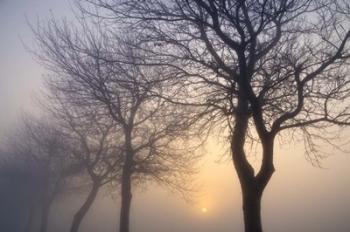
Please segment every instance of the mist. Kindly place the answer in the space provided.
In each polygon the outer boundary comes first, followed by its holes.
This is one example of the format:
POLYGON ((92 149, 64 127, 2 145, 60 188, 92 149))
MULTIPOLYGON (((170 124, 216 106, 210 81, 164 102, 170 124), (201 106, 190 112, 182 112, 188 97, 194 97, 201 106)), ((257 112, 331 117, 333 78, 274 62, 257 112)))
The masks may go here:
MULTIPOLYGON (((44 81, 48 72, 37 61, 35 56, 29 51, 34 47, 35 39, 28 23, 34 24, 39 20, 44 20, 53 16, 73 18, 74 3, 70 1, 38 0, 1 0, 0 5, 0 22, 1 26, 0 47, 0 128, 1 147, 0 186, 0 230, 8 232, 23 232, 29 219, 33 215, 31 230, 26 231, 39 231, 41 195, 33 173, 39 170, 31 169, 30 162, 22 161, 11 153, 7 152, 6 147, 13 136, 19 138, 15 132, 21 127, 22 119, 28 117, 27 112, 42 121, 37 99, 45 88, 44 81)), ((326 232, 330 231, 343 232, 350 231, 350 168, 349 144, 346 140, 350 134, 349 128, 344 128, 342 132, 341 150, 333 148, 329 145, 321 142, 321 150, 328 154, 321 162, 320 167, 309 161, 302 142, 288 139, 286 135, 284 141, 276 142, 274 160, 275 172, 265 190, 261 205, 264 231, 277 232, 307 231, 312 232, 326 232)), ((235 232, 244 231, 244 225, 242 207, 242 191, 228 147, 224 139, 226 133, 220 132, 209 136, 202 148, 196 151, 201 156, 194 166, 196 170, 192 176, 193 180, 190 184, 195 187, 193 192, 188 193, 189 199, 173 189, 148 180, 133 189, 130 213, 130 231, 135 232, 215 232, 235 232)), ((119 184, 112 181, 102 186, 80 226, 79 231, 84 232, 100 231, 105 232, 118 231, 120 223, 121 194, 119 184)), ((72 183, 55 197, 50 208, 47 232, 56 232, 69 231, 74 215, 88 195, 91 183, 82 177, 76 185, 72 183)), ((261 165, 261 156, 252 149, 247 156, 251 164, 256 168, 261 165)))

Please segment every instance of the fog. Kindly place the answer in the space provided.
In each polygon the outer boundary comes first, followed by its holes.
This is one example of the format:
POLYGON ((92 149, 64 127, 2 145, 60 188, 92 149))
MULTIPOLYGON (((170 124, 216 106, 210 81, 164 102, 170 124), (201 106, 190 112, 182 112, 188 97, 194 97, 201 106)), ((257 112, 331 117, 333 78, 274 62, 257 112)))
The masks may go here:
MULTIPOLYGON (((342 232, 350 232, 350 154, 326 147, 331 155, 322 160, 322 168, 316 167, 306 160, 303 145, 297 142, 285 142, 276 145, 275 167, 276 171, 263 195, 262 206, 262 215, 265 231, 274 232, 327 232, 331 231, 342 232)), ((198 173, 195 177, 195 184, 199 188, 193 193, 192 201, 187 201, 178 194, 153 184, 134 189, 131 209, 131 232, 211 232, 218 231, 222 232, 243 231, 243 219, 240 186, 232 162, 225 153, 224 145, 211 137, 203 152, 207 155, 198 164, 198 173)), ((24 111, 36 112, 36 107, 33 102, 36 94, 43 88, 41 80, 45 71, 26 50, 24 44, 29 47, 34 42, 27 21, 36 22, 37 18, 44 18, 50 15, 71 17, 71 3, 66 1, 44 0, 0 0, 0 133, 2 138, 15 126, 24 111)), ((106 232, 117 231, 119 221, 120 195, 107 189, 100 192, 87 216, 83 221, 80 231, 85 232, 101 231, 106 232)), ((67 193, 55 200, 49 216, 49 232, 57 232, 68 231, 74 213, 80 205, 87 192, 67 193)), ((0 191, 0 231, 18 232, 16 217, 22 206, 22 202, 10 202, 9 198, 19 193, 8 193, 4 188, 0 191)), ((259 165, 259 157, 251 155, 250 159, 254 164, 259 165)), ((350 130, 344 130, 344 137, 349 137, 350 130)), ((350 145, 346 144, 343 150, 350 149, 350 145)), ((18 189, 21 194, 26 190, 18 189)))
MULTIPOLYGON (((350 181, 348 166, 349 156, 345 154, 335 154, 324 161, 325 170, 314 167, 305 160, 302 149, 290 148, 286 151, 278 151, 276 173, 264 196, 262 208, 265 231, 281 231, 285 232, 300 231, 320 232, 333 231, 345 232, 349 230, 350 226, 348 219, 350 212, 350 202, 348 198, 350 191, 349 185, 350 181)), ((197 181, 200 185, 200 191, 192 203, 187 203, 177 195, 155 186, 150 186, 144 190, 137 190, 132 205, 132 231, 148 232, 155 231, 167 231, 171 232, 182 231, 203 231, 207 232, 216 231, 228 232, 233 231, 243 231, 243 224, 241 210, 241 199, 239 185, 232 166, 231 162, 220 163, 216 157, 216 146, 210 145, 210 157, 203 165, 197 181), (207 207, 208 213, 201 213, 201 207, 207 207)), ((110 199, 108 195, 101 194, 82 227, 82 231, 114 231, 118 224, 118 198, 110 199)), ((53 213, 52 231, 64 231, 69 226, 58 219, 70 220, 72 207, 78 200, 78 196, 68 198, 56 203, 57 211, 53 213)))

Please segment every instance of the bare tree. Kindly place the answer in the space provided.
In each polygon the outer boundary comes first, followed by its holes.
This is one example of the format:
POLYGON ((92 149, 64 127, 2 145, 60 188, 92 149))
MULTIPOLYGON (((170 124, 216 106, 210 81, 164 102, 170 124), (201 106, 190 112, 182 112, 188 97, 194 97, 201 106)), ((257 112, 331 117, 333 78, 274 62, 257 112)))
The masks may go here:
POLYGON ((0 228, 7 231, 22 231, 29 232, 33 231, 33 225, 35 217, 40 206, 40 195, 37 190, 42 188, 41 181, 42 178, 40 173, 33 164, 33 160, 24 159, 23 157, 19 157, 14 154, 10 154, 9 149, 2 149, 0 155, 1 159, 0 166, 0 186, 1 190, 0 197, 2 206, 0 210, 0 216, 2 219, 0 223, 0 228))
POLYGON ((147 65, 170 66, 178 70, 183 76, 181 90, 192 88, 192 97, 183 100, 175 99, 168 95, 163 96, 173 102, 202 106, 206 105, 219 112, 218 116, 227 119, 233 164, 238 175, 242 190, 245 232, 262 232, 260 211, 261 199, 264 190, 274 172, 274 143, 276 136, 287 130, 305 138, 308 157, 317 164, 320 158, 317 147, 312 140, 317 137, 329 142, 323 130, 332 126, 345 126, 350 124, 348 100, 350 92, 348 69, 350 29, 349 5, 348 1, 310 0, 192 0, 155 1, 111 0, 86 0, 101 10, 97 13, 82 4, 82 8, 91 15, 113 21, 116 27, 134 28, 140 42, 137 47, 144 52, 148 52, 147 65), (262 162, 259 170, 254 170, 247 158, 245 146, 252 141, 258 141, 262 148, 262 162))
MULTIPOLYGON (((67 153, 65 141, 63 135, 51 124, 45 120, 36 118, 26 115, 23 119, 23 123, 17 129, 8 139, 8 143, 6 145, 6 151, 10 154, 12 159, 19 159, 29 167, 29 170, 32 170, 30 174, 35 182, 36 200, 34 203, 41 206, 40 215, 40 232, 46 232, 47 230, 49 218, 50 208, 57 194, 63 190, 65 179, 70 172, 70 168, 71 162, 67 153)), ((28 220, 28 226, 27 230, 30 231, 32 216, 28 220)), ((30 213, 34 213, 34 204, 30 213)), ((22 170, 25 172, 28 168, 22 170)))
POLYGON ((70 107, 69 101, 65 101, 63 96, 56 92, 51 91, 51 100, 48 104, 48 108, 60 127, 61 131, 69 142, 68 148, 74 158, 88 176, 92 186, 87 197, 80 208, 75 214, 71 226, 70 232, 77 232, 83 219, 94 202, 99 191, 103 186, 112 182, 120 183, 120 166, 123 152, 118 141, 120 140, 119 132, 115 130, 115 122, 109 118, 101 117, 95 111, 89 111, 85 108, 70 107))
POLYGON ((50 90, 65 96, 70 105, 84 110, 93 110, 97 113, 96 117, 112 119, 117 126, 116 130, 120 132, 120 140, 116 144, 121 144, 123 157, 120 163, 121 170, 121 193, 120 232, 129 232, 129 219, 132 196, 132 185, 145 182, 151 180, 183 193, 189 189, 187 185, 194 156, 183 144, 187 144, 187 127, 195 120, 190 113, 186 112, 188 107, 179 108, 158 97, 162 92, 167 91, 168 86, 161 85, 167 78, 168 70, 149 66, 141 66, 142 54, 135 53, 128 43, 133 43, 133 36, 119 36, 104 27, 105 25, 98 20, 90 23, 84 17, 80 24, 80 28, 74 28, 66 23, 60 24, 54 20, 50 21, 46 27, 38 26, 34 31, 40 49, 37 56, 51 72, 51 77, 47 82, 50 90))

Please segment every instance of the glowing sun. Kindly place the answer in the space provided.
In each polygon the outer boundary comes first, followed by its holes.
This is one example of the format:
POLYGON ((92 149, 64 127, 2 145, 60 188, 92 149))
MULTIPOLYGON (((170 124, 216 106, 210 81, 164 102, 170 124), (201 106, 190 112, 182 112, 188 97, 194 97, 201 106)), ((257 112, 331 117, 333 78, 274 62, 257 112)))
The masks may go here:
POLYGON ((207 213, 208 211, 209 210, 205 207, 201 208, 201 210, 202 213, 207 213))

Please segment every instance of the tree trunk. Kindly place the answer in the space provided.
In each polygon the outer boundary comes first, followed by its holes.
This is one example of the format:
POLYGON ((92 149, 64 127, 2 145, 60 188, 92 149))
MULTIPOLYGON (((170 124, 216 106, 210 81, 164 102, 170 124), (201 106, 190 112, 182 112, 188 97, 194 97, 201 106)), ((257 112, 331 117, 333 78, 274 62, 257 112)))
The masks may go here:
POLYGON ((24 231, 27 232, 31 232, 32 230, 33 219, 35 212, 35 204, 33 203, 30 207, 27 220, 27 223, 26 223, 24 231))
POLYGON ((129 167, 125 167, 123 171, 122 181, 121 190, 121 201, 120 222, 120 228, 119 232, 129 232, 129 223, 130 211, 132 195, 131 192, 131 174, 129 169, 131 169, 129 167))
POLYGON ((92 204, 96 198, 97 195, 99 190, 99 184, 96 184, 94 183, 92 188, 88 195, 88 196, 83 204, 79 210, 75 213, 71 227, 70 232, 76 232, 78 231, 82 221, 85 216, 90 208, 92 204))
POLYGON ((245 232, 262 232, 261 213, 261 195, 255 191, 253 190, 249 190, 250 192, 243 193, 243 198, 242 196, 243 202, 243 210, 244 220, 245 232))
POLYGON ((46 232, 47 230, 49 215, 50 208, 51 204, 51 202, 44 202, 43 208, 42 210, 41 219, 40 232, 46 232))
POLYGON ((121 191, 121 208, 120 213, 119 232, 129 232, 129 226, 130 210, 132 197, 131 188, 131 183, 133 163, 133 157, 134 153, 132 145, 132 128, 131 126, 127 126, 123 129, 125 129, 125 147, 126 153, 125 162, 123 166, 122 176, 121 191))
POLYGON ((247 159, 244 147, 246 142, 245 140, 248 128, 249 119, 248 112, 248 102, 245 95, 245 92, 240 89, 240 95, 238 99, 237 112, 235 116, 235 123, 231 140, 231 147, 233 163, 240 182, 242 191, 243 209, 245 232, 262 232, 261 211, 261 198, 264 190, 274 171, 273 162, 273 136, 261 133, 259 135, 263 148, 263 157, 261 169, 257 175, 255 175, 254 170, 247 159))

